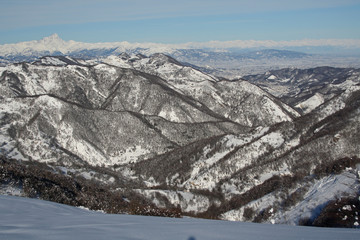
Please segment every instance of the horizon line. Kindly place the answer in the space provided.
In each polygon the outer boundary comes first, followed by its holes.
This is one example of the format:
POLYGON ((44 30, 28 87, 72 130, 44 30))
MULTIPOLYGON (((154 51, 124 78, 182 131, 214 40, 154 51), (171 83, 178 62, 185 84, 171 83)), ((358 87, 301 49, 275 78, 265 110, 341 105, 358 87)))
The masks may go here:
POLYGON ((34 40, 11 43, 0 44, 0 47, 13 46, 32 43, 45 45, 58 42, 64 44, 73 45, 84 44, 89 46, 101 45, 105 48, 112 46, 123 46, 132 48, 135 47, 143 47, 152 48, 161 47, 191 49, 203 48, 218 49, 224 49, 237 48, 241 49, 265 47, 265 48, 280 47, 331 47, 354 48, 360 48, 360 39, 336 39, 332 38, 328 39, 309 39, 309 38, 293 40, 231 40, 221 41, 217 40, 201 41, 193 41, 181 43, 171 43, 149 42, 140 42, 118 41, 90 42, 86 42, 71 40, 64 40, 56 33, 54 33, 49 36, 44 37, 38 40, 34 40))

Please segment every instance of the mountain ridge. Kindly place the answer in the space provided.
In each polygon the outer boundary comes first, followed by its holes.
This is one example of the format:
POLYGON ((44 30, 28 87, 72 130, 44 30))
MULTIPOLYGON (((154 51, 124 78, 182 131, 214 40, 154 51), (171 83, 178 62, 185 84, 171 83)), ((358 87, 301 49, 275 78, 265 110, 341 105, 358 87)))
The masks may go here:
MULTIPOLYGON (((183 215, 230 220, 252 221, 273 223, 302 224, 318 224, 328 216, 324 211, 319 219, 321 209, 330 201, 336 200, 336 196, 347 196, 349 202, 357 200, 360 189, 356 164, 360 163, 359 140, 360 77, 357 69, 286 69, 248 77, 249 82, 243 79, 231 80, 215 77, 160 53, 148 57, 143 55, 123 54, 96 60, 81 60, 66 56, 46 56, 34 62, 10 64, 0 68, 0 154, 17 169, 17 165, 44 164, 52 171, 51 180, 59 174, 75 179, 79 178, 104 185, 111 192, 119 191, 126 196, 135 192, 146 202, 151 202, 155 207, 181 210, 183 215), (321 89, 329 88, 329 98, 307 112, 296 112, 297 103, 292 106, 251 83, 277 82, 288 83, 281 76, 292 79, 300 89, 312 89, 313 94, 321 94, 321 89), (324 184, 332 189, 323 200, 315 187, 333 180, 335 185, 324 184), (320 91, 318 81, 307 81, 313 77, 320 79, 320 91), (314 191, 316 198, 307 198, 314 191), (330 90, 337 86, 335 96, 330 90), (304 216, 299 215, 300 211, 307 212, 304 216), (351 188, 343 187, 348 183, 351 188)), ((48 192, 58 191, 55 184, 47 186, 34 176, 26 176, 31 179, 32 185, 26 187, 15 179, 24 177, 7 174, 9 169, 0 169, 6 178, 1 180, 2 186, 20 186, 18 193, 25 195, 36 192, 41 196, 53 198, 48 192)), ((291 88, 282 93, 303 102, 302 96, 292 95, 291 88)), ((354 226, 355 222, 347 222, 336 218, 341 226, 354 226)))

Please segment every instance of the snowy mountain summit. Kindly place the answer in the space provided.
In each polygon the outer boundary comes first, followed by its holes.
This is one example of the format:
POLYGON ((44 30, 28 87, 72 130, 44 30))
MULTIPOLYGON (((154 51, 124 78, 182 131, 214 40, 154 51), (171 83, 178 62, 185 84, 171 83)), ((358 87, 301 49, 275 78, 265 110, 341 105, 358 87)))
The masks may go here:
POLYGON ((69 43, 61 39, 57 34, 53 34, 53 35, 46 37, 40 40, 36 40, 28 42, 22 42, 14 44, 6 44, 0 46, 0 54, 3 56, 15 55, 20 54, 25 55, 35 55, 47 52, 48 54, 52 54, 56 52, 60 52, 66 54, 69 50, 69 43))
POLYGON ((47 37, 42 38, 44 39, 39 40, 39 44, 45 45, 47 47, 52 47, 64 45, 65 41, 61 39, 58 35, 58 34, 55 33, 47 37))
MULTIPOLYGON (((160 53, 147 56, 139 53, 123 53, 90 60, 85 60, 67 56, 43 56, 33 61, 9 64, 0 68, 0 167, 1 193, 40 198, 112 213, 124 213, 171 216, 188 216, 217 219, 300 225, 357 227, 359 208, 359 169, 360 75, 358 69, 320 68, 301 70, 288 69, 230 80, 205 73, 195 66, 183 63, 170 56, 160 53)), ((77 46, 77 42, 67 42, 54 35, 40 41, 39 46, 52 45, 64 50, 77 46)))

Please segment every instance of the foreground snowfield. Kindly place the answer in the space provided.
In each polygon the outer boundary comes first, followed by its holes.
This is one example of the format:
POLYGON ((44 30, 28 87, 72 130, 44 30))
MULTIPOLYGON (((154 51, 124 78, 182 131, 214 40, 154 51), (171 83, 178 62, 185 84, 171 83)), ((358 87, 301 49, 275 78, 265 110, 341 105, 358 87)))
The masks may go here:
POLYGON ((360 239, 360 229, 339 229, 304 227, 299 227, 280 225, 261 224, 193 219, 179 219, 123 215, 110 215, 40 200, 8 196, 0 196, 0 239, 8 240, 15 239, 34 239, 38 240, 45 239, 73 239, 82 240, 100 239, 151 240, 204 240, 219 239, 223 240, 230 239, 274 239, 278 240, 285 239, 324 239, 328 240, 333 239, 360 239))

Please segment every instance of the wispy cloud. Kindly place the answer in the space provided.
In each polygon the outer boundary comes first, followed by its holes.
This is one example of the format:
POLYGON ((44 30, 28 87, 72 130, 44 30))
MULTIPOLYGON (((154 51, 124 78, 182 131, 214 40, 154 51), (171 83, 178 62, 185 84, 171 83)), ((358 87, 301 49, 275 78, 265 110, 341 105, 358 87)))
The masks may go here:
MULTIPOLYGON (((11 43, 39 39, 54 32, 58 32, 66 39, 73 39, 78 41, 91 42, 117 41, 177 43, 193 41, 201 42, 211 40, 223 41, 237 39, 255 39, 264 41, 223 42, 219 45, 249 46, 261 44, 267 46, 274 44, 265 39, 279 40, 310 39, 360 39, 358 28, 360 4, 359 0, 304 0, 300 1, 278 0, 184 0, 178 1, 158 0, 16 0, 0 0, 0 43, 11 43)), ((283 42, 284 45, 293 43, 283 42)))
POLYGON ((92 22, 115 21, 161 18, 195 16, 204 16, 224 14, 249 14, 257 12, 273 12, 303 9, 327 8, 358 4, 359 0, 319 0, 315 1, 311 0, 294 1, 282 0, 224 0, 220 1, 216 0, 184 0, 180 1, 158 0, 66 0, 60 1, 56 0, 2 0, 0 4, 0 29, 6 29, 60 24, 74 24, 92 22))

